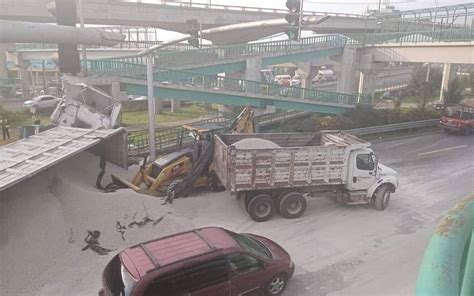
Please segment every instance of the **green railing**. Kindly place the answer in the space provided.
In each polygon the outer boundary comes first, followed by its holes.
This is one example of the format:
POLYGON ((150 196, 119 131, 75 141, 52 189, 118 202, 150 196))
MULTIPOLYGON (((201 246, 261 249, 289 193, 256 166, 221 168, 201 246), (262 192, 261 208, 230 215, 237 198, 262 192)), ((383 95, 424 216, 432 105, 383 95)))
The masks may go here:
POLYGON ((398 44, 411 43, 434 42, 469 42, 474 40, 474 31, 470 28, 464 29, 428 30, 420 31, 395 32, 360 34, 346 34, 351 39, 347 42, 350 44, 367 44, 400 43, 398 44))
POLYGON ((191 87, 202 90, 230 92, 236 92, 254 95, 278 97, 314 101, 337 104, 347 104, 351 105, 360 104, 370 104, 372 97, 369 95, 355 95, 326 91, 298 87, 286 86, 278 84, 247 80, 235 78, 231 78, 215 75, 205 75, 193 72, 171 69, 159 69, 155 74, 155 81, 165 82, 168 85, 177 85, 187 87, 191 87))
POLYGON ((305 115, 310 113, 304 111, 290 110, 288 111, 277 112, 265 114, 255 117, 255 122, 259 125, 269 125, 275 123, 283 121, 281 120, 296 118, 296 117, 305 115))
POLYGON ((438 296, 455 295, 470 296, 474 295, 474 194, 459 203, 452 209, 448 213, 441 221, 437 227, 431 241, 426 250, 421 266, 416 288, 416 296, 438 296))
MULTIPOLYGON (((344 47, 346 43, 347 38, 339 35, 326 35, 322 36, 318 36, 303 38, 298 42, 286 40, 244 44, 203 48, 177 51, 167 51, 169 52, 159 51, 155 52, 155 56, 161 68, 162 67, 171 67, 187 65, 195 65, 201 63, 206 63, 210 62, 232 60, 242 58, 254 55, 271 54, 291 54, 296 51, 310 48, 323 49, 338 47, 344 47)), ((122 57, 118 58, 104 59, 136 64, 145 64, 147 60, 143 57, 122 57)))
MULTIPOLYGON (((187 130, 180 126, 173 126, 175 127, 158 128, 155 130, 156 148, 157 150, 174 149, 178 148, 180 141, 185 142, 192 139, 187 130)), ((149 141, 149 134, 147 130, 140 130, 142 131, 133 132, 128 135, 128 145, 129 155, 139 155, 148 153, 149 141)), ((234 120, 226 116, 218 116, 204 120, 193 122, 193 124, 210 123, 216 123, 224 127, 230 124, 234 120)))
MULTIPOLYGON (((227 91, 258 95, 315 101, 328 103, 356 105, 357 104, 370 104, 372 100, 371 95, 355 95, 312 89, 288 86, 278 84, 247 80, 235 78, 231 78, 215 75, 207 75, 189 71, 161 68, 156 68, 154 71, 154 81, 162 82, 169 86, 172 85, 191 87, 201 90, 205 89, 213 92, 218 91, 227 91)), ((146 79, 145 72, 146 70, 144 65, 108 60, 87 60, 87 67, 90 72, 113 74, 125 77, 142 80, 146 79)))

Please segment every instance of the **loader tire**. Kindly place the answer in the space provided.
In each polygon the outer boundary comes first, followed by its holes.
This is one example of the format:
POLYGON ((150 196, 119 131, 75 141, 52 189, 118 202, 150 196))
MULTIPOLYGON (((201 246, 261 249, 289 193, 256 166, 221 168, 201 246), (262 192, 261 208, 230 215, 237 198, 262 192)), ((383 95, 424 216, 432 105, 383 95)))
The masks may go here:
MULTIPOLYGON (((167 196, 171 196, 172 192, 176 190, 182 184, 183 180, 184 179, 174 179, 169 185, 167 189, 167 196)), ((175 198, 183 197, 187 197, 188 196, 188 192, 186 191, 182 191, 182 195, 180 196, 176 196, 175 198)))

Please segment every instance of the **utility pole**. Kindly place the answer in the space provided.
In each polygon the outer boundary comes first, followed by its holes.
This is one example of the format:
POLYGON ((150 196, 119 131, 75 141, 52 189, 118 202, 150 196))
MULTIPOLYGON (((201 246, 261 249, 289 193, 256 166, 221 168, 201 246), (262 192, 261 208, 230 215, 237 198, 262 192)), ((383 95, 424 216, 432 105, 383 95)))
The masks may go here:
MULTIPOLYGON (((82 63, 83 61, 82 73, 85 75, 87 75, 87 68, 86 63, 87 59, 86 50, 86 45, 82 43, 81 47, 82 63)), ((84 13, 83 9, 82 0, 75 0, 77 1, 78 11, 80 21, 80 25, 81 29, 84 29, 84 13)))
POLYGON ((155 128, 155 104, 153 82, 153 53, 151 52, 146 55, 147 82, 147 86, 148 108, 149 134, 149 149, 150 161, 153 162, 156 158, 156 151, 155 128))

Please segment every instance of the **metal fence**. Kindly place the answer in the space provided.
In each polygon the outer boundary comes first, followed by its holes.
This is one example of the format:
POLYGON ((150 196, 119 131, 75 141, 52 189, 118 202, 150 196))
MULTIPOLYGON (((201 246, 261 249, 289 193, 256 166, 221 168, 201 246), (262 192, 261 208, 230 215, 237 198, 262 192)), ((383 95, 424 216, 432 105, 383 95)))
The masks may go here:
MULTIPOLYGON (((155 130, 156 148, 158 150, 163 150, 171 148, 179 149, 179 143, 184 142, 191 141, 192 139, 187 130, 180 126, 175 126, 173 127, 159 128, 155 130)), ((140 130, 142 131, 133 132, 128 135, 128 145, 129 155, 141 155, 148 152, 149 146, 149 134, 147 130, 140 130)), ((223 128, 231 123, 233 119, 227 116, 217 116, 212 118, 194 122, 193 124, 211 123, 212 122, 222 125, 223 128)))
MULTIPOLYGON (((186 65, 190 64, 194 65, 207 62, 222 61, 247 57, 254 55, 271 54, 290 54, 296 51, 310 48, 323 49, 339 47, 344 47, 347 39, 339 35, 326 35, 322 36, 316 36, 303 38, 298 42, 287 40, 263 42, 243 44, 223 46, 210 46, 198 49, 188 46, 188 50, 181 50, 185 44, 179 44, 180 50, 172 50, 174 46, 169 46, 155 52, 155 57, 161 67, 172 67, 186 65)), ((128 63, 141 64, 145 64, 147 60, 143 57, 129 56, 128 57, 110 58, 104 60, 113 60, 128 63)))
POLYGON ((389 43, 394 43, 403 44, 410 43, 443 42, 469 42, 474 41, 474 31, 470 28, 465 28, 461 29, 431 30, 396 32, 374 33, 364 34, 360 33, 352 34, 345 34, 351 39, 347 42, 350 44, 360 44, 371 45, 389 43))
POLYGON ((439 123, 439 119, 430 119, 426 120, 416 121, 384 125, 359 128, 348 130, 345 131, 354 135, 365 135, 381 133, 388 132, 404 130, 420 128, 427 127, 435 126, 439 123))

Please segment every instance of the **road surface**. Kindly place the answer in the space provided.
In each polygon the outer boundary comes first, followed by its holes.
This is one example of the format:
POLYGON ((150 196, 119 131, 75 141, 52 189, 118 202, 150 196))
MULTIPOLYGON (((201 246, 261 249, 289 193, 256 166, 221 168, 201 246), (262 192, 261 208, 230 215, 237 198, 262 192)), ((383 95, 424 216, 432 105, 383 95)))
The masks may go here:
POLYGON ((235 231, 256 233, 274 239, 289 251, 297 267, 295 274, 283 296, 351 295, 412 295, 415 287, 420 263, 426 247, 439 220, 457 201, 474 191, 474 137, 436 133, 376 143, 373 148, 379 156, 381 162, 397 170, 400 176, 401 188, 394 194, 388 208, 382 212, 363 206, 344 207, 329 199, 310 199, 305 215, 299 219, 287 220, 277 216, 264 223, 253 222, 243 210, 239 202, 225 192, 208 194, 176 200, 173 205, 177 212, 190 218, 196 227, 211 226, 221 226, 235 231))

